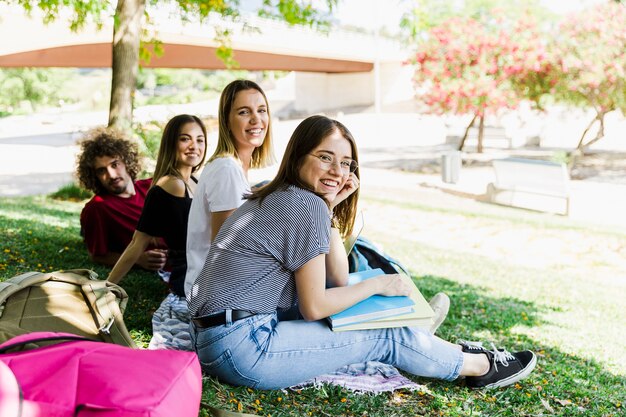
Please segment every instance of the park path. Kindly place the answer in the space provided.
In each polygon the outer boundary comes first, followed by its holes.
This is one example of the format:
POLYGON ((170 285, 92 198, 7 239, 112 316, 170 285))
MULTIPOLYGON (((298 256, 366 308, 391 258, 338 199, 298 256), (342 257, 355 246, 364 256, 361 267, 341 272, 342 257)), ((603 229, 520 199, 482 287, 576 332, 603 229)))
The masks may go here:
MULTIPOLYGON (((423 194, 423 198, 436 198, 435 190, 452 198, 455 204, 470 204, 485 192, 487 184, 493 180, 493 173, 488 163, 475 167, 463 167, 458 184, 446 184, 441 181, 437 166, 441 153, 450 147, 442 144, 441 137, 444 133, 441 123, 435 119, 414 114, 388 113, 378 114, 363 112, 336 116, 352 130, 359 143, 363 191, 367 192, 369 187, 392 187, 412 196, 423 194), (419 146, 415 145, 417 135, 421 137, 419 146)), ((71 182, 78 148, 76 142, 82 132, 94 126, 106 123, 106 112, 43 114, 0 119, 0 197, 7 197, 50 193, 71 182)), ((608 182, 586 180, 571 182, 571 218, 596 223, 614 225, 626 228, 626 181, 608 182)), ((213 101, 179 106, 157 106, 137 110, 137 117, 144 120, 165 119, 177 113, 212 114, 216 105, 213 101)), ((275 121, 273 126, 276 154, 279 159, 291 134, 301 119, 275 121)), ((251 181, 272 178, 277 166, 251 173, 251 181)), ((490 151, 485 157, 472 154, 472 158, 490 158, 507 156, 503 151, 490 151)), ((216 141, 216 132, 211 132, 208 139, 211 153, 216 141)))

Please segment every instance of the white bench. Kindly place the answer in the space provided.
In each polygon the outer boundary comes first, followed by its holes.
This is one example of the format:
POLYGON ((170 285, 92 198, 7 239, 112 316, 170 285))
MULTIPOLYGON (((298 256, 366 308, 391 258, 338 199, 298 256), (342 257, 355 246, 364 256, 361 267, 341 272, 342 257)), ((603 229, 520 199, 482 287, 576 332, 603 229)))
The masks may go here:
POLYGON ((487 197, 490 202, 499 204, 546 212, 568 215, 570 202, 569 183, 569 174, 565 164, 538 160, 515 158, 508 158, 504 159, 493 160, 496 181, 487 185, 487 197))
MULTIPOLYGON (((483 132, 483 145, 485 148, 489 148, 512 149, 514 146, 512 138, 506 134, 506 130, 502 127, 492 126, 485 126, 483 132)), ((469 130, 464 147, 472 146, 476 147, 478 143, 478 127, 473 127, 469 130)), ((464 131, 457 134, 453 134, 446 136, 446 144, 449 144, 458 147, 462 139, 464 131)))

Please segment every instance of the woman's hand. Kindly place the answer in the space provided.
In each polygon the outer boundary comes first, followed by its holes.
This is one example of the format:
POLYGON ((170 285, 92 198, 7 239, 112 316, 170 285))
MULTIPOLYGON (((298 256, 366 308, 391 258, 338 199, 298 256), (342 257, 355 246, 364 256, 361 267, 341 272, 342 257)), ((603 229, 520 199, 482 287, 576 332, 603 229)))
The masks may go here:
POLYGON ((347 198, 359 188, 360 184, 359 180, 354 173, 350 173, 341 191, 336 195, 335 199, 331 202, 330 206, 331 210, 347 198))
POLYGON ((143 268, 150 271, 157 271, 164 268, 167 260, 167 249, 154 249, 150 250, 147 250, 142 253, 136 263, 143 268))
POLYGON ((385 274, 387 275, 382 275, 378 278, 380 286, 379 288, 378 294, 385 296, 409 296, 412 290, 412 286, 404 280, 400 274, 385 274))

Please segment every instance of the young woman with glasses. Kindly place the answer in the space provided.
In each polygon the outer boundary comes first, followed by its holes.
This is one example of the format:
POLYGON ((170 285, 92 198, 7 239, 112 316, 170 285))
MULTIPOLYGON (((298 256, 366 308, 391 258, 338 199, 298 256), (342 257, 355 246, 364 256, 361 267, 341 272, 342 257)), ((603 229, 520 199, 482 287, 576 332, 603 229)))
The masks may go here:
POLYGON ((288 144, 277 175, 272 182, 248 196, 248 200, 226 220, 212 244, 203 268, 191 291, 192 341, 205 372, 227 383, 261 389, 281 389, 338 369, 349 364, 376 361, 390 364, 416 375, 451 380, 467 375, 467 385, 475 388, 509 385, 527 376, 535 366, 536 356, 530 351, 510 353, 503 349, 488 350, 478 345, 449 343, 418 328, 399 328, 333 332, 324 319, 374 294, 392 296, 409 294, 411 288, 397 275, 385 275, 348 287, 348 264, 341 237, 351 232, 355 218, 359 184, 358 155, 355 140, 345 126, 324 116, 313 116, 304 120, 295 130, 288 144), (298 307, 302 320, 281 320, 280 313, 298 307))

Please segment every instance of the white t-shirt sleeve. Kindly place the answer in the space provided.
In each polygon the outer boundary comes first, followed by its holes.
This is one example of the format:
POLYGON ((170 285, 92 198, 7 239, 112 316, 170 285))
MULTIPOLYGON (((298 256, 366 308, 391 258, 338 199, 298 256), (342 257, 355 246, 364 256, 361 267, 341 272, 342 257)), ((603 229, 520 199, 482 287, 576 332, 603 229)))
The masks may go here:
POLYGON ((222 158, 213 161, 216 165, 207 187, 207 191, 204 197, 207 201, 210 212, 215 212, 231 210, 238 208, 245 201, 242 197, 250 192, 250 187, 238 162, 231 158, 222 158))

